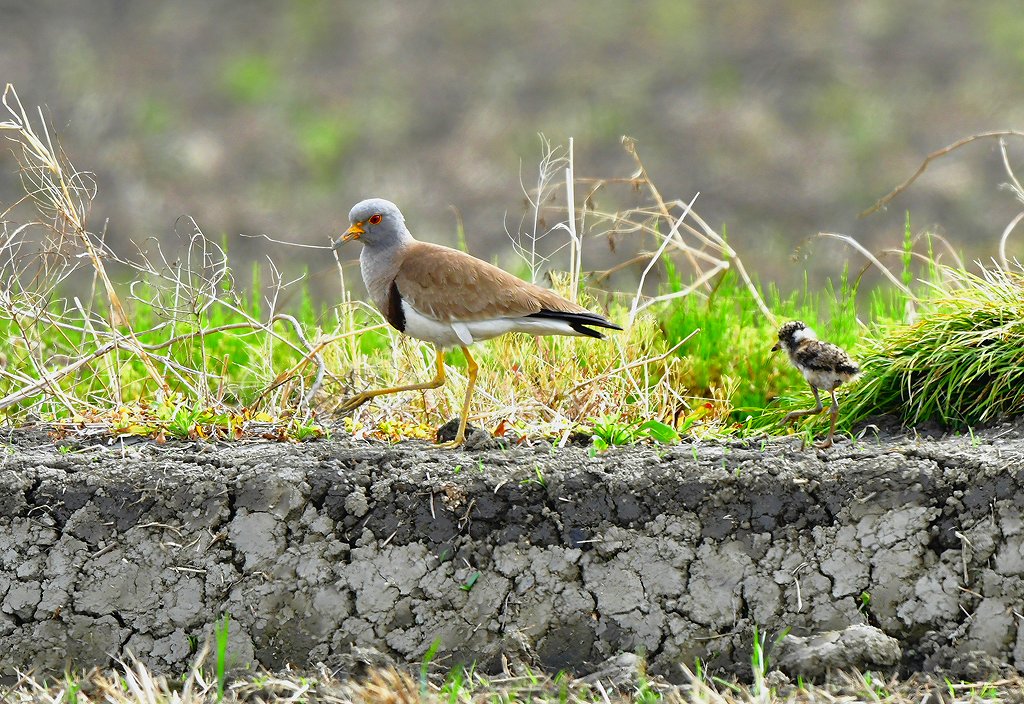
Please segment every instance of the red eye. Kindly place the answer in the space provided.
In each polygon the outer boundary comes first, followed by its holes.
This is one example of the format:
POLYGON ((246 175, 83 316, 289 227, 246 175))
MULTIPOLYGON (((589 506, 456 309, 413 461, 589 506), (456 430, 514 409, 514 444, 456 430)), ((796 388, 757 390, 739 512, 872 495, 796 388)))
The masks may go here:
POLYGON ((368 222, 373 225, 379 224, 382 219, 382 214, 374 214, 369 218, 368 222))

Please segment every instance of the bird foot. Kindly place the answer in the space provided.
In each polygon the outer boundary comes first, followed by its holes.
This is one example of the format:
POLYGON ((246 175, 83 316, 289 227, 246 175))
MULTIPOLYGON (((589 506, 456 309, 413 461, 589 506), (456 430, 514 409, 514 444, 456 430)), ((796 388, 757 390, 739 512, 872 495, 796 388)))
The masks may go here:
POLYGON ((439 428, 436 433, 437 445, 438 448, 452 449, 460 446, 464 444, 468 433, 466 432, 473 427, 468 425, 465 427, 462 426, 460 417, 455 417, 439 428), (443 438, 451 438, 447 440, 442 441, 443 438))
POLYGON ((365 393, 358 393, 344 400, 338 408, 336 413, 343 414, 351 413, 359 407, 373 398, 373 396, 365 393))
POLYGON ((822 441, 814 444, 817 449, 826 449, 833 446, 833 439, 830 435, 829 437, 822 441))
POLYGON ((780 424, 781 427, 787 427, 796 424, 798 420, 812 414, 812 412, 804 411, 793 411, 788 413, 783 419, 780 424))

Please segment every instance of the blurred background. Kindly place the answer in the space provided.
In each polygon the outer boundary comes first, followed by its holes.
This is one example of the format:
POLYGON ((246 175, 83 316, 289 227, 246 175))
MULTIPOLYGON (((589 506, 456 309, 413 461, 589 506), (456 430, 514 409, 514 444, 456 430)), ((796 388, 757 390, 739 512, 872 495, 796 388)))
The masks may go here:
MULTIPOLYGON (((931 228, 951 239, 969 257, 993 256, 999 235, 1021 206, 1000 185, 1006 179, 996 141, 979 142, 937 162, 885 211, 860 220, 856 215, 913 173, 927 154, 973 132, 1024 127, 1024 13, 1014 1, 863 0, 856 2, 697 3, 673 0, 521 2, 477 1, 180 0, 175 2, 0 0, 0 82, 12 82, 26 106, 44 105, 74 165, 94 172, 100 188, 90 224, 114 245, 153 237, 171 243, 179 216, 191 215, 208 236, 227 238, 236 269, 269 253, 290 277, 308 270, 319 297, 337 296, 337 274, 325 251, 296 249, 238 237, 243 233, 319 245, 345 228, 350 205, 371 194, 397 201, 418 237, 454 245, 458 209, 471 253, 510 266, 513 253, 504 229, 517 230, 525 207, 519 177, 532 186, 540 151, 539 132, 558 145, 574 137, 577 176, 612 178, 633 173, 619 136, 634 136, 652 178, 666 198, 700 197, 696 209, 715 228, 727 227, 730 241, 759 280, 799 286, 806 267, 815 282, 863 259, 836 243, 809 239, 822 230, 850 234, 874 249, 900 245, 906 209, 916 232, 931 228)), ((0 160, 0 203, 20 197, 15 161, 6 154, 0 160)), ((584 267, 601 268, 626 257, 591 245, 584 267)), ((1010 142, 1010 154, 1019 162, 1022 144, 1010 142)))

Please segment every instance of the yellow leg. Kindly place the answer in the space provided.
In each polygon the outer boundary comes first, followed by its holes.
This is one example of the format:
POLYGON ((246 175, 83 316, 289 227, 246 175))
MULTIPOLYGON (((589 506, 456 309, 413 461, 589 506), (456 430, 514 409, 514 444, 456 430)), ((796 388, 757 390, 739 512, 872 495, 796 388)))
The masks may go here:
POLYGON ((442 386, 445 381, 444 352, 441 348, 436 349, 436 377, 428 382, 410 385, 363 392, 357 394, 345 400, 338 409, 340 413, 349 413, 368 401, 378 396, 394 393, 409 391, 432 389, 442 386))
POLYGON ((471 399, 475 384, 478 370, 478 366, 466 346, 461 347, 467 362, 468 382, 464 402, 460 416, 460 423, 456 436, 452 441, 440 444, 439 447, 453 448, 463 444, 465 440, 465 434, 471 402, 471 399))

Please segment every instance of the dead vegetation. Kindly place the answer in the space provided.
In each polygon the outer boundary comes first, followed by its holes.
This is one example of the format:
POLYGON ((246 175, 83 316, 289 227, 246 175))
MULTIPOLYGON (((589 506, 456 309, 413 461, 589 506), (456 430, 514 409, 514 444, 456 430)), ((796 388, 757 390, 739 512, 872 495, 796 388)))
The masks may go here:
POLYGON ((183 679, 155 675, 137 661, 122 662, 115 670, 95 670, 82 676, 67 675, 58 681, 44 681, 24 673, 13 686, 0 687, 0 696, 6 704, 207 704, 218 702, 304 702, 308 704, 473 704, 518 702, 584 704, 682 704, 686 702, 728 704, 788 702, 792 704, 878 702, 893 704, 955 704, 986 701, 1024 702, 1024 680, 1018 676, 973 683, 951 680, 938 675, 916 675, 905 680, 866 672, 836 672, 822 683, 794 682, 777 671, 751 684, 700 676, 684 668, 685 685, 674 685, 661 678, 644 678, 623 681, 592 677, 574 678, 561 674, 554 677, 523 667, 494 676, 462 671, 416 677, 407 670, 391 666, 372 668, 358 677, 347 678, 322 667, 317 672, 241 673, 219 679, 202 667, 209 649, 202 650, 193 669, 183 679))

